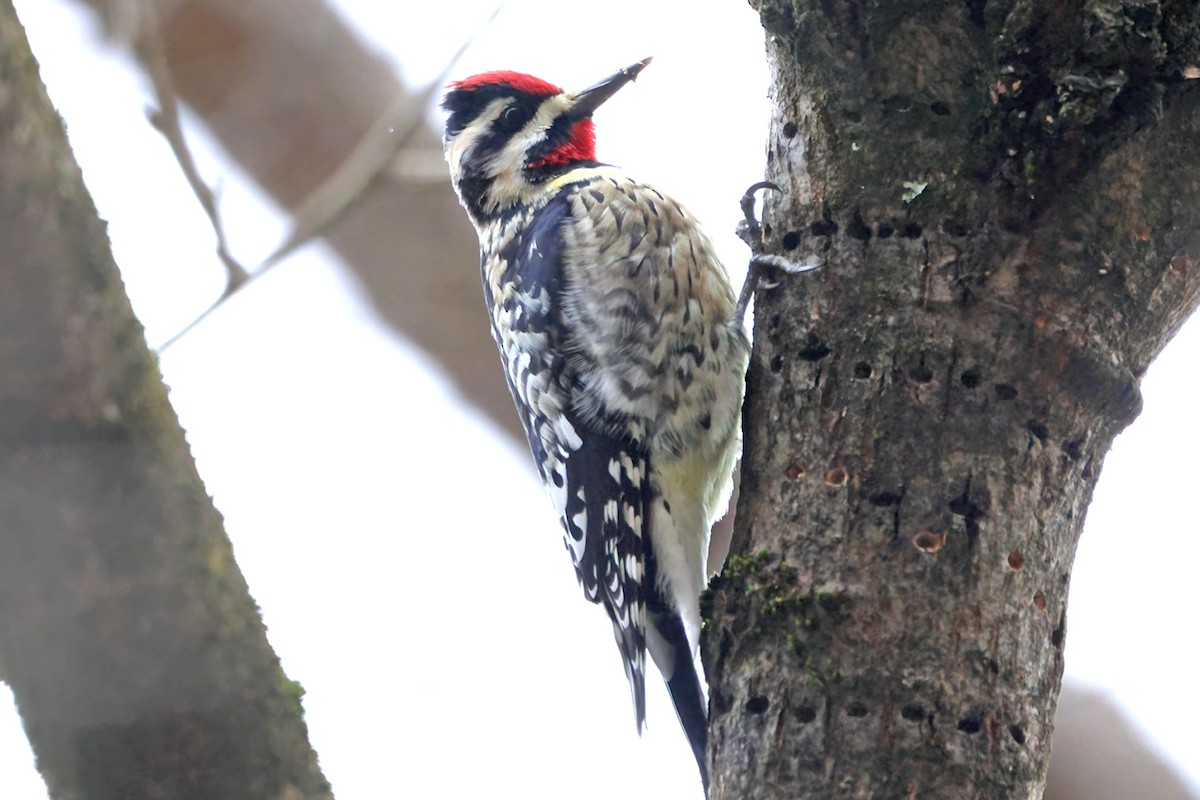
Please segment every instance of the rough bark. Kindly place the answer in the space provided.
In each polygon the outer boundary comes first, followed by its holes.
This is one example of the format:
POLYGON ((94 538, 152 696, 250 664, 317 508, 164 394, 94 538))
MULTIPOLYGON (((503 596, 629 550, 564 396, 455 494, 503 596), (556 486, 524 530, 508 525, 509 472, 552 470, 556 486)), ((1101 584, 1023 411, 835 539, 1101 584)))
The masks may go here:
POLYGON ((1200 81, 1192 80, 1200 51, 1200 12, 1193 3, 1128 0, 880 3, 753 0, 766 28, 775 89, 767 175, 784 189, 767 214, 769 250, 801 258, 817 253, 826 267, 759 296, 746 408, 743 485, 732 557, 714 593, 703 653, 712 690, 711 747, 714 798, 1035 798, 1042 792, 1061 677, 1068 586, 1074 549, 1104 454, 1140 408, 1139 378, 1200 297, 1200 81))
POLYGON ((53 798, 314 798, 330 796, 306 737, 299 700, 301 689, 281 671, 215 511, 201 484, 157 369, 124 294, 102 227, 70 153, 60 121, 48 101, 10 1, 0 2, 0 280, 0 678, 12 686, 41 771, 53 798))

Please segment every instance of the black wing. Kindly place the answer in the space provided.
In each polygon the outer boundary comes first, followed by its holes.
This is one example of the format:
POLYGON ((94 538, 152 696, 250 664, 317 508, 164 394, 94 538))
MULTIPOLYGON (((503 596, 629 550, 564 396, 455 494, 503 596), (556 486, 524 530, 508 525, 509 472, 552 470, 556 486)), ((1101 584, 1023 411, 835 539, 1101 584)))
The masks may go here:
POLYGON ((585 596, 608 611, 632 691, 639 732, 645 718, 645 570, 650 497, 649 460, 645 441, 633 428, 623 431, 584 419, 571 408, 567 399, 577 394, 577 375, 567 358, 571 336, 562 319, 564 241, 561 230, 571 212, 570 195, 579 187, 567 187, 534 215, 499 253, 503 271, 493 285, 487 278, 485 262, 485 289, 495 324, 507 326, 507 332, 496 331, 507 378, 540 475, 551 496, 564 528, 564 538, 585 596))

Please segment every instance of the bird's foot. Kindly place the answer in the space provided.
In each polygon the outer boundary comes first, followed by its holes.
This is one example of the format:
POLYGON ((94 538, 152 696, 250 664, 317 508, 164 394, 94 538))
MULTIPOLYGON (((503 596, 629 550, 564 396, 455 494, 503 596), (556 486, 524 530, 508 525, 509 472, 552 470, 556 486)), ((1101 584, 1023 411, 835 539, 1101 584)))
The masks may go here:
POLYGON ((737 224, 736 233, 756 255, 762 248, 762 226, 755 213, 755 204, 757 193, 763 190, 770 190, 783 193, 778 185, 770 181, 761 181, 750 186, 743 195, 739 203, 744 219, 737 224))
POLYGON ((785 275, 796 275, 819 268, 824 262, 816 257, 801 265, 782 256, 763 253, 763 227, 756 215, 754 209, 757 192, 762 190, 783 191, 771 181, 762 181, 750 186, 739 202, 744 218, 737 226, 736 233, 749 247, 752 253, 745 282, 740 293, 736 311, 736 319, 743 319, 751 298, 759 288, 770 289, 779 286, 785 275))

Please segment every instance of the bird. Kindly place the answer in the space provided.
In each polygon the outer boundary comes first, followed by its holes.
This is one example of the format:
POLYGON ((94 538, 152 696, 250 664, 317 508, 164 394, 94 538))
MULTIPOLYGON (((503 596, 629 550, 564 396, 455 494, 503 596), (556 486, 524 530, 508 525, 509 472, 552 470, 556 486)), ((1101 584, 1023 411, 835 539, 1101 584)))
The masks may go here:
POLYGON ((700 596, 708 583, 711 527, 726 510, 741 446, 740 420, 750 348, 740 305, 712 242, 693 215, 672 197, 597 159, 593 113, 651 63, 647 57, 580 91, 570 92, 528 73, 488 71, 449 84, 442 105, 447 117, 443 142, 452 184, 479 238, 485 304, 507 381, 539 474, 561 523, 565 545, 586 598, 607 611, 630 687, 638 733, 645 723, 646 651, 663 677, 707 789, 707 701, 696 661, 701 627, 700 596))

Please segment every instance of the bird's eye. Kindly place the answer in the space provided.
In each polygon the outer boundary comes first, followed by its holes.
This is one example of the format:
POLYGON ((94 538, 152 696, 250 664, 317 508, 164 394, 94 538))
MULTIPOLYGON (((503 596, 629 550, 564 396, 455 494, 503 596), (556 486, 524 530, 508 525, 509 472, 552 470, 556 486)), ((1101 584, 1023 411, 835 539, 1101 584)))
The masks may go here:
POLYGON ((501 115, 500 121, 502 126, 510 129, 518 126, 521 122, 523 116, 518 106, 514 105, 509 105, 501 115))

